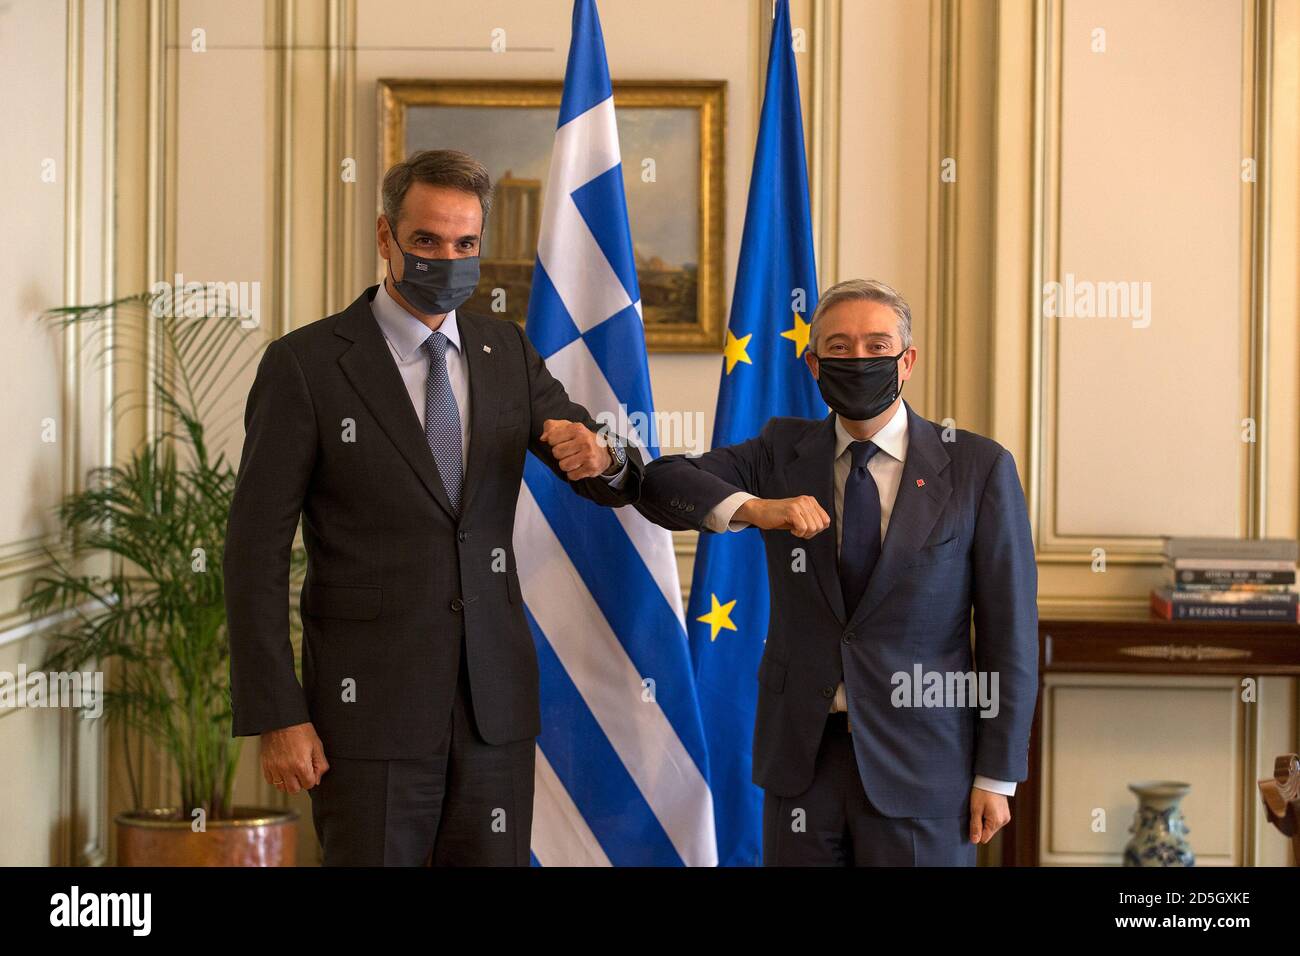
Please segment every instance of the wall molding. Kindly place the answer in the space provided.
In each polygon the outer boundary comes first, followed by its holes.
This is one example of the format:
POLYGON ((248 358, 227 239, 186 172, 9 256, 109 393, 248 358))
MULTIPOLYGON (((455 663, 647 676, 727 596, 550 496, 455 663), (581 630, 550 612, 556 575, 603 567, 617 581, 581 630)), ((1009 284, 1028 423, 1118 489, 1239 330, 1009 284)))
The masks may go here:
MULTIPOLYGON (((1048 276, 1059 276, 1064 0, 1038 0, 1034 11, 1042 26, 1035 31, 1035 82, 1043 87, 1035 102, 1035 159, 1033 171, 1033 259, 1030 265, 1030 383, 1027 414, 1030 421, 1028 499, 1040 565, 1090 566, 1094 548, 1104 548, 1107 564, 1157 567, 1164 563, 1162 537, 1119 534, 1065 534, 1056 529, 1056 483, 1059 477, 1057 412, 1059 337, 1043 316, 1042 287, 1048 276)), ((1241 155, 1257 156, 1258 181, 1253 190, 1245 183, 1242 192, 1243 305, 1240 317, 1248 345, 1243 402, 1256 423, 1256 440, 1244 453, 1241 499, 1245 502, 1245 536, 1260 537, 1266 516, 1267 404, 1268 162, 1272 0, 1241 0, 1247 58, 1243 64, 1243 130, 1241 155)))
POLYGON ((355 43, 356 23, 356 0, 330 0, 327 16, 327 48, 325 87, 325 180, 326 186, 325 233, 330 239, 325 246, 326 263, 323 293, 325 314, 332 314, 343 308, 353 298, 354 259, 352 243, 355 234, 357 182, 347 183, 341 178, 341 164, 346 159, 356 160, 355 97, 356 55, 355 43))
POLYGON ((957 297, 958 187, 963 171, 958 163, 958 182, 946 183, 941 180, 941 165, 945 159, 956 159, 959 154, 959 79, 960 9, 957 0, 930 0, 929 127, 927 190, 927 277, 924 332, 925 348, 931 357, 925 390, 927 415, 934 421, 956 416, 956 395, 955 318, 957 297))
POLYGON ((1256 183, 1243 183, 1243 234, 1247 239, 1243 261, 1243 312, 1249 319, 1247 408, 1256 425, 1256 439, 1248 449, 1246 472, 1246 537, 1262 537, 1267 529, 1269 381, 1269 300, 1273 46, 1274 0, 1242 0, 1245 16, 1243 60, 1244 88, 1243 117, 1245 148, 1242 155, 1253 155, 1256 161, 1256 183))
MULTIPOLYGON (((842 0, 813 0, 810 25, 811 95, 809 118, 811 145, 809 160, 810 200, 818 280, 823 290, 839 280, 840 134, 842 90, 841 56, 842 52, 842 0)), ((755 80, 761 88, 761 77, 755 80)))
POLYGON ((276 282, 275 300, 276 310, 271 336, 276 339, 289 331, 292 314, 293 204, 294 137, 293 128, 294 45, 296 41, 294 0, 275 0, 275 72, 274 209, 272 219, 273 274, 276 282))

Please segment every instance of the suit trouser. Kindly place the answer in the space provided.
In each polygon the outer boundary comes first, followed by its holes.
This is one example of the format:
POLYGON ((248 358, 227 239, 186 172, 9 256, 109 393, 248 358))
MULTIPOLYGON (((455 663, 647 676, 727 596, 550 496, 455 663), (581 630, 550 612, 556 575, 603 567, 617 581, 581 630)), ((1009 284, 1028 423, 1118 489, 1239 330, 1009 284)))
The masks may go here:
POLYGON ((763 857, 766 866, 975 866, 977 846, 969 842, 968 813, 958 817, 910 818, 884 816, 869 800, 862 784, 845 713, 829 714, 816 760, 813 781, 805 792, 795 797, 781 797, 765 791, 763 817, 763 857))
POLYGON ((458 680, 451 713, 441 740, 429 758, 400 760, 332 758, 325 748, 330 767, 311 791, 314 828, 323 847, 323 865, 418 866, 527 866, 530 861, 530 841, 534 788, 535 738, 498 745, 487 744, 480 736, 473 718, 465 650, 462 636, 458 680))

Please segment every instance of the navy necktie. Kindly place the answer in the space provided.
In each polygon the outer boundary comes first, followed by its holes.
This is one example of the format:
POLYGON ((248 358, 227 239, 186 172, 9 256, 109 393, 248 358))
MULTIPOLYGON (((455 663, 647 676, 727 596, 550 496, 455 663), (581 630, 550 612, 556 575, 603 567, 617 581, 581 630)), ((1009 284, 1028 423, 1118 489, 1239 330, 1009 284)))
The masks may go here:
POLYGON ((870 441, 855 441, 848 446, 852 456, 852 464, 844 487, 841 519, 842 523, 839 559, 839 568, 846 613, 851 618, 860 602, 881 550, 881 506, 878 488, 867 467, 867 462, 880 448, 870 441))
POLYGON ((450 384, 445 353, 449 342, 443 332, 435 331, 427 337, 422 346, 430 358, 426 389, 425 424, 426 438, 436 461, 439 475, 453 510, 459 512, 463 468, 461 426, 458 406, 450 384))

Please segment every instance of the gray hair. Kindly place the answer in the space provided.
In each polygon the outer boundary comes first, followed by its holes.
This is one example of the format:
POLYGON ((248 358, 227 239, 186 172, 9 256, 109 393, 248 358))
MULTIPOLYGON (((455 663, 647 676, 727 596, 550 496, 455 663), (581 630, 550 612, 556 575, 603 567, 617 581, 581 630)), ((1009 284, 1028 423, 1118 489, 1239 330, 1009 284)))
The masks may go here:
POLYGON ((881 281, 872 279, 849 279, 837 283, 825 291, 821 296, 812 317, 809 343, 815 354, 819 322, 828 310, 845 301, 870 301, 882 303, 893 309, 897 317, 897 326, 904 350, 912 346, 911 314, 910 307, 900 293, 881 281))
POLYGON ((467 153, 450 149, 417 151, 406 160, 391 167, 385 175, 382 188, 382 201, 385 214, 395 229, 404 198, 412 183, 419 182, 435 186, 448 187, 476 195, 480 201, 484 224, 491 206, 492 184, 486 167, 467 153))

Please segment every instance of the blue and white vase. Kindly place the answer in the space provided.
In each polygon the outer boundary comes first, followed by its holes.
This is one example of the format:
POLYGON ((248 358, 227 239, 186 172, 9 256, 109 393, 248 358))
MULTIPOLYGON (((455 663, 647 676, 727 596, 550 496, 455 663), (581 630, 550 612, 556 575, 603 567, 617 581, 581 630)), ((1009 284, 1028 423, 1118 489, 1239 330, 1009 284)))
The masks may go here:
POLYGON ((1195 857, 1186 837, 1189 831, 1180 806, 1182 800, 1190 790, 1190 784, 1167 781, 1146 781, 1128 785, 1129 789, 1138 796, 1139 806, 1130 830, 1134 835, 1124 850, 1123 865, 1133 867, 1190 867, 1195 865, 1195 857))

